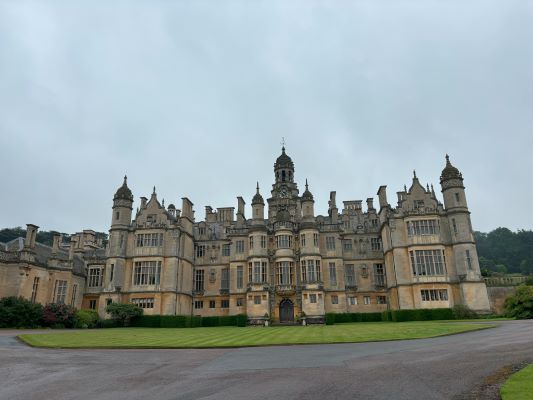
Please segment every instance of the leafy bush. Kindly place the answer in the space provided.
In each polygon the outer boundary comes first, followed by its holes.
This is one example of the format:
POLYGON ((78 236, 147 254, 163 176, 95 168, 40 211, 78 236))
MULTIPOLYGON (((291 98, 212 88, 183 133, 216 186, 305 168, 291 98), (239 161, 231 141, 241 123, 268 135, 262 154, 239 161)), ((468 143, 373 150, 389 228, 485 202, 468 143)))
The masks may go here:
POLYGON ((42 320, 44 325, 49 327, 56 328, 73 328, 75 321, 75 314, 76 310, 72 307, 64 304, 52 303, 45 306, 43 310, 43 318, 42 320))
POLYGON ((135 318, 143 315, 143 310, 135 304, 129 303, 110 303, 106 308, 107 313, 111 314, 112 319, 116 320, 121 326, 128 326, 131 320, 135 318))
POLYGON ((465 305, 460 304, 456 304, 453 308, 454 319, 473 319, 478 317, 478 314, 465 305))
POLYGON ((75 321, 74 322, 74 328, 94 328, 98 327, 99 323, 99 317, 97 311, 93 310, 77 310, 74 317, 75 321))
POLYGON ((21 297, 7 297, 0 299, 0 328, 35 328, 41 325, 43 316, 43 307, 39 304, 35 304, 21 297))
POLYGON ((508 297, 505 302, 505 315, 509 317, 513 317, 519 319, 529 319, 533 318, 533 286, 525 285, 521 285, 517 287, 515 295, 508 297))

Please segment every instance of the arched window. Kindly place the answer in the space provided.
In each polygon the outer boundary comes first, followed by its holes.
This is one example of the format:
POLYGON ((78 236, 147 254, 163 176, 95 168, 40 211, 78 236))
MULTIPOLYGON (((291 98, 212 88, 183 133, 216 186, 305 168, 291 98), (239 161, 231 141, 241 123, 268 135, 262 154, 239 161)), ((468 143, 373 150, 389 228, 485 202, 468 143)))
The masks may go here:
POLYGON ((285 182, 286 180, 286 171, 284 170, 282 170, 282 182, 285 182))

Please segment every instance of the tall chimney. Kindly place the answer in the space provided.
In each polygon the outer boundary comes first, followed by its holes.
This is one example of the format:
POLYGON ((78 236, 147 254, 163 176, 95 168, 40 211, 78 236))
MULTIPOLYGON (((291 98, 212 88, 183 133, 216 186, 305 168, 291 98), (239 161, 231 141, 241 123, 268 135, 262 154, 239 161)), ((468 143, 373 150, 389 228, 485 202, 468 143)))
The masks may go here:
POLYGON ((69 250, 69 261, 73 261, 74 257, 75 247, 76 249, 78 239, 76 238, 78 237, 72 237, 71 240, 69 250))
POLYGON ((379 199, 379 203, 380 209, 388 206, 387 195, 386 191, 386 187, 384 184, 382 187, 381 185, 377 193, 379 199))
POLYGON ((25 243, 25 247, 30 248, 28 249, 33 249, 35 248, 37 232, 39 227, 35 225, 31 224, 27 224, 27 229, 25 243))
POLYGON ((238 202, 237 213, 237 221, 242 223, 243 222, 245 221, 245 203, 244 199, 240 196, 238 197, 237 198, 238 202))
POLYGON ((57 232, 54 232, 53 235, 53 239, 52 254, 57 254, 59 251, 60 244, 62 236, 57 232))

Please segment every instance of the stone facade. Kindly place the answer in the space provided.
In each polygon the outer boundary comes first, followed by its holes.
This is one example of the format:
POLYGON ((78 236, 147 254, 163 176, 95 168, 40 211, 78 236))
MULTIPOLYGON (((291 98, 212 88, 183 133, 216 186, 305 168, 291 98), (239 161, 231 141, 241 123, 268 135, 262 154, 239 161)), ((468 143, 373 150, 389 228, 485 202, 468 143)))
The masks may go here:
POLYGON ((392 309, 435 308, 464 304, 477 311, 488 312, 490 307, 485 284, 481 276, 462 175, 447 159, 441 178, 443 204, 438 200, 433 187, 422 186, 415 173, 410 188, 397 193, 399 203, 394 207, 388 203, 385 185, 378 189, 378 209, 370 197, 364 206, 362 200, 344 201, 342 210, 338 210, 335 191, 330 193, 328 216, 315 215, 314 198, 307 183, 301 195, 296 181, 294 164, 283 148, 274 165, 275 180, 269 198, 264 202, 258 186, 251 202, 252 216, 245 218, 245 200, 238 196, 237 207, 218 208, 206 207, 204 221, 195 221, 192 201, 183 197, 181 209, 159 202, 155 188, 149 200, 143 196, 132 220, 133 196, 126 179, 114 196, 109 242, 104 256, 101 249, 86 251, 82 257, 85 263, 83 308, 97 308, 102 316, 108 302, 134 302, 144 309, 145 314, 220 316, 247 313, 251 322, 261 323, 266 318, 282 322, 290 322, 304 315, 308 322, 321 322, 327 312, 374 312, 392 309))

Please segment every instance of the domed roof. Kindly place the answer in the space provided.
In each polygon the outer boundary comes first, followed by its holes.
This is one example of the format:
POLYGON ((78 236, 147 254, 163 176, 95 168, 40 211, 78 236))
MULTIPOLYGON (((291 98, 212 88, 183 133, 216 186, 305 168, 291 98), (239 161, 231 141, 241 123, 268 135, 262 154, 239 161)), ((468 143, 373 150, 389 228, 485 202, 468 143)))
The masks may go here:
POLYGON ((176 209, 175 205, 171 203, 171 204, 168 205, 167 209, 174 209, 175 210, 176 209))
POLYGON ((463 180, 462 175, 458 169, 451 164, 450 160, 448 155, 446 155, 446 165, 441 174, 441 179, 440 177, 441 182, 451 179, 459 179, 463 180))
POLYGON ((263 204, 264 206, 264 200, 262 196, 259 191, 259 186, 257 182, 256 193, 252 200, 252 205, 259 204, 263 204))
POLYGON ((123 186, 119 187, 114 196, 114 200, 122 199, 126 200, 133 201, 133 195, 131 191, 127 185, 127 176, 124 176, 123 186))
POLYGON ((282 153, 277 159, 275 164, 275 168, 279 168, 286 167, 293 168, 294 166, 292 159, 285 153, 285 147, 282 147, 282 153))
POLYGON ((313 201, 314 199, 312 194, 309 190, 308 187, 308 183, 306 178, 306 186, 305 184, 306 189, 302 195, 302 200, 307 201, 313 201))

